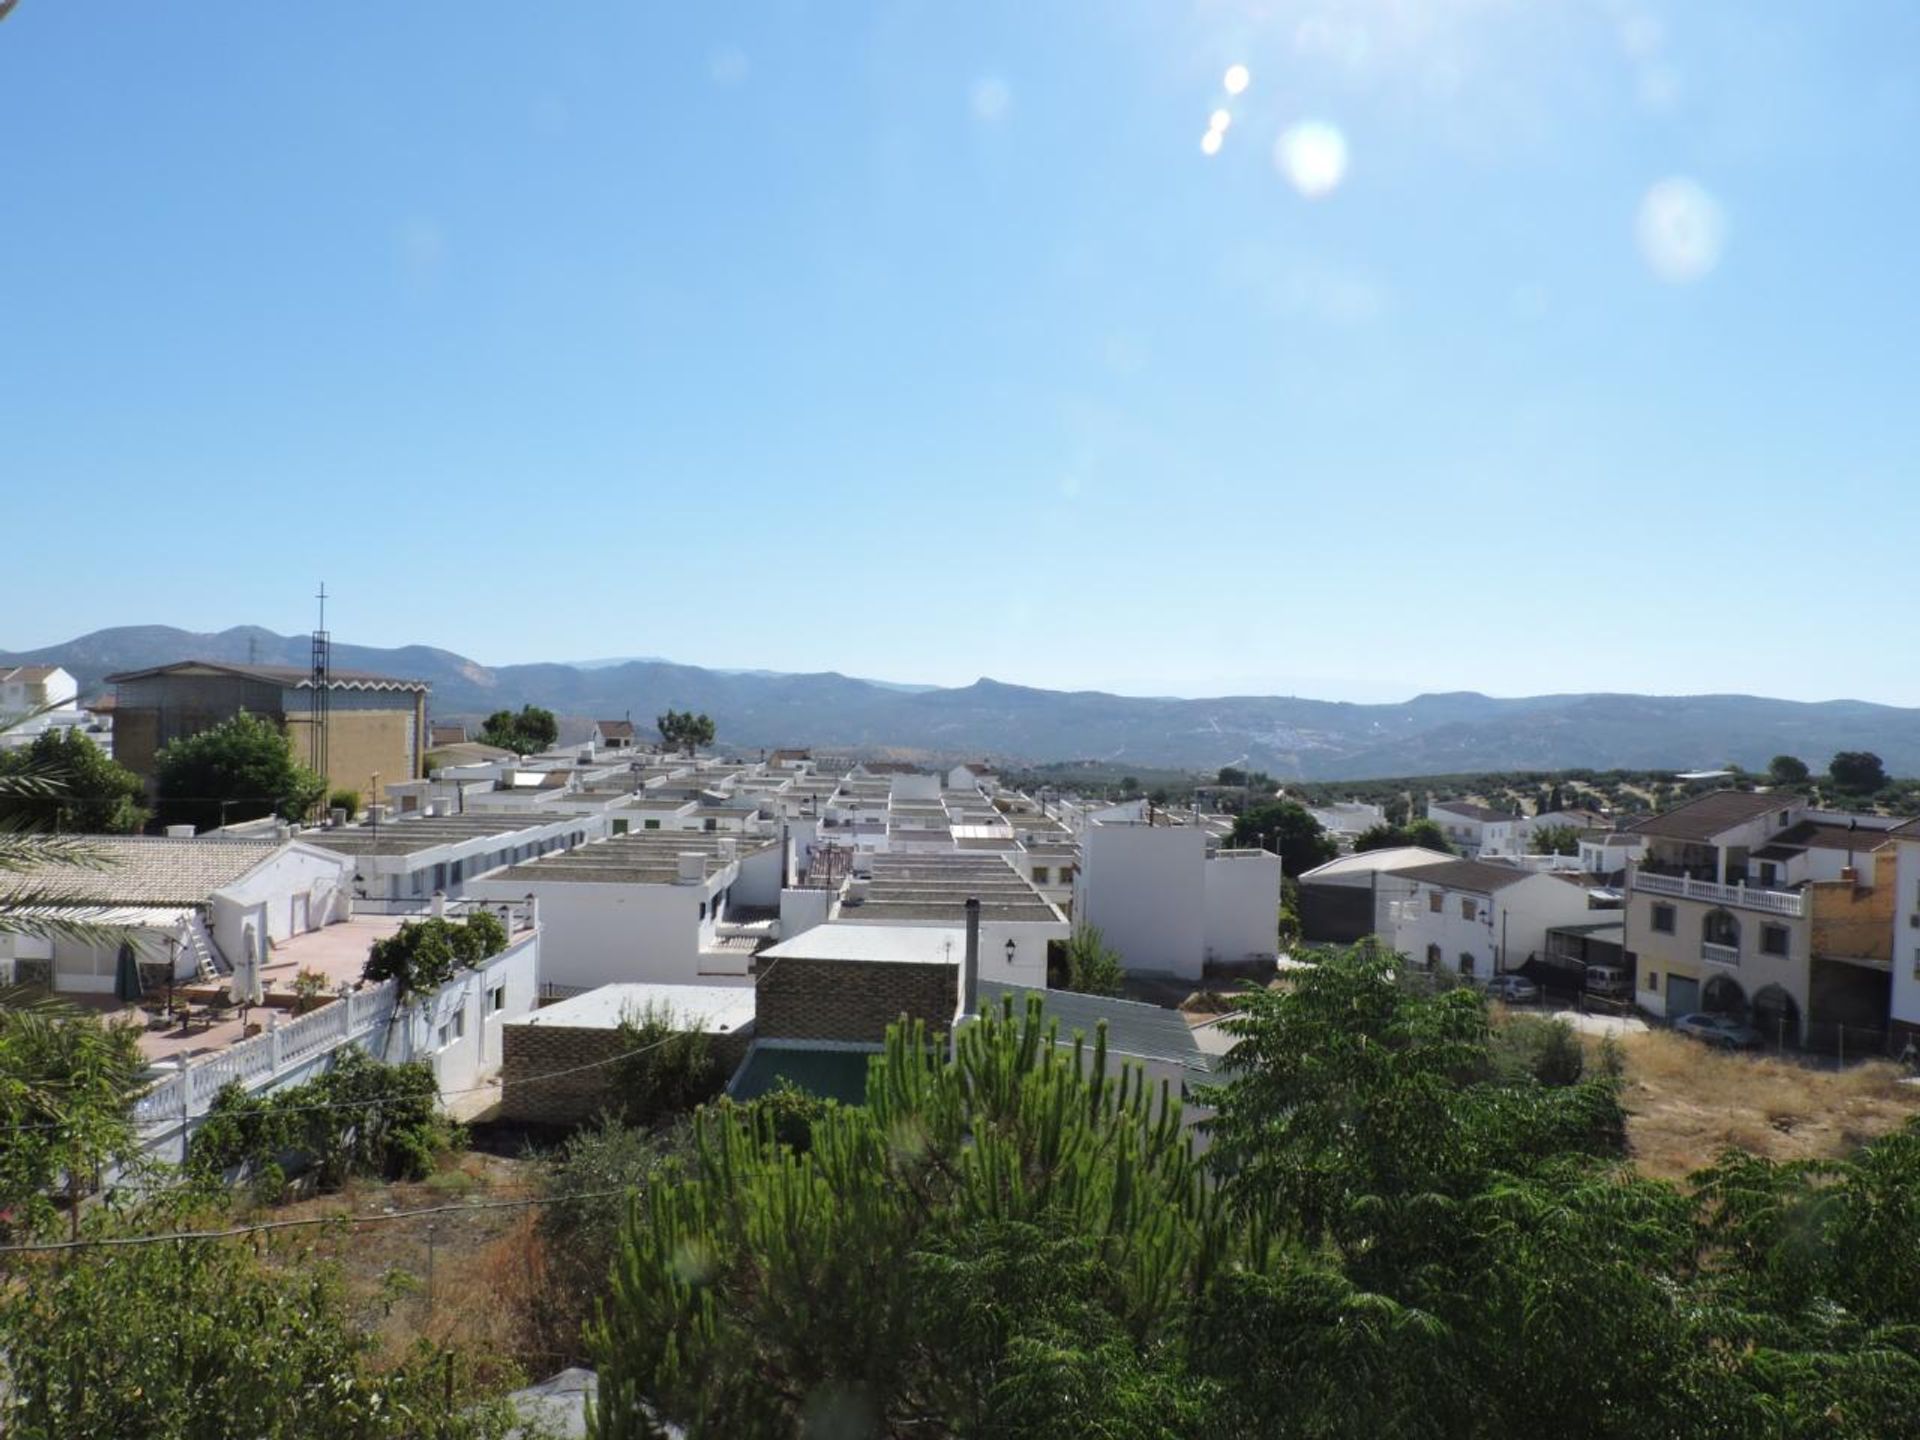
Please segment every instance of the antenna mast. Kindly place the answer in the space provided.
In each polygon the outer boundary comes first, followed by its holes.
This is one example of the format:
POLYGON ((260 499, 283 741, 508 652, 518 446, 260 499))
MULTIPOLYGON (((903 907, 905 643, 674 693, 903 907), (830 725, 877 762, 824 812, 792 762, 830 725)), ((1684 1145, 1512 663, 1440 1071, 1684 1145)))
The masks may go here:
POLYGON ((318 627, 312 632, 310 681, 312 696, 310 735, 310 768, 324 779, 328 778, 328 727, 330 708, 330 635, 326 627, 325 610, 327 595, 323 581, 318 594, 318 627))

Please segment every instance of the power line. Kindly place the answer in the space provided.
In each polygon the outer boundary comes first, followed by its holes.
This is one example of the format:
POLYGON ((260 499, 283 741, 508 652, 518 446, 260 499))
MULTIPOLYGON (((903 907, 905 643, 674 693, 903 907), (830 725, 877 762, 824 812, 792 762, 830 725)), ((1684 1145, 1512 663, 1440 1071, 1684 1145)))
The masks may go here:
POLYGON ((51 1253, 103 1248, 132 1248, 151 1244, 232 1239, 254 1234, 322 1225, 342 1224, 352 1226, 394 1222, 436 1215, 526 1208, 627 1195, 633 1186, 560 1196, 532 1197, 515 1200, 481 1201, 367 1215, 337 1214, 265 1222, 216 1230, 186 1231, 126 1236, 104 1236, 58 1242, 34 1242, 0 1245, 0 1254, 51 1253))

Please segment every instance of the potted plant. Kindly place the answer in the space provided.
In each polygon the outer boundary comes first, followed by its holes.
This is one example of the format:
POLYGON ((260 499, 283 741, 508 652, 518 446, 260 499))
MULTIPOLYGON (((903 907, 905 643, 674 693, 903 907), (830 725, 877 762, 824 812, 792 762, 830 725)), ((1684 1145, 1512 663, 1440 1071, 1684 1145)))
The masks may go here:
POLYGON ((328 978, 323 972, 303 967, 296 975, 292 986, 296 1001, 295 1015, 304 1014, 324 1003, 328 985, 328 978))

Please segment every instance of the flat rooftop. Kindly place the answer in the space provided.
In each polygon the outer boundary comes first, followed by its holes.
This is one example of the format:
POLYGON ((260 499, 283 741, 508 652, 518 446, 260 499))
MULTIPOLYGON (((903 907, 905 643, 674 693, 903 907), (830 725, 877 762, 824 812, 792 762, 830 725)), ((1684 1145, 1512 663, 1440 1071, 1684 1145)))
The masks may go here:
POLYGON ((679 858, 682 853, 701 853, 705 858, 705 874, 710 877, 733 862, 774 845, 772 839, 701 831, 660 831, 640 831, 597 841, 507 868, 491 880, 640 884, 673 883, 679 874, 679 858))
POLYGON ((816 926, 798 936, 762 951, 759 957, 763 976, 780 959, 937 964, 951 963, 957 967, 965 954, 965 929, 959 926, 893 925, 834 921, 816 926))
POLYGON ((709 986, 656 983, 618 983, 605 985, 505 1023, 511 1025, 616 1030, 625 1018, 655 1012, 664 1014, 676 1028, 712 1034, 732 1034, 752 1026, 757 1010, 752 986, 709 986))
POLYGON ((504 810, 448 816, 403 817, 377 825, 361 824, 302 832, 296 837, 303 842, 344 855, 406 855, 493 837, 510 837, 547 827, 580 824, 581 816, 553 811, 508 811, 504 810))

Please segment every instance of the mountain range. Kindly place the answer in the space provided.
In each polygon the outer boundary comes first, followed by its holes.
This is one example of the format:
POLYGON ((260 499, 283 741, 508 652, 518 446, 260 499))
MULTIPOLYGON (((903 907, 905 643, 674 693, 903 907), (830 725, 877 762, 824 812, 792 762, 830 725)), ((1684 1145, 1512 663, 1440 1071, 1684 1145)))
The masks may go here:
MULTIPOLYGON (((1797 754, 1818 769, 1839 750, 1873 750, 1894 774, 1920 774, 1920 711, 1856 701, 1805 703, 1742 695, 1656 696, 1593 693, 1499 699, 1471 692, 1423 695, 1399 704, 1356 704, 1289 697, 1138 698, 1093 691, 1053 691, 984 679, 954 688, 907 686, 840 675, 716 670, 652 659, 487 666, 453 652, 424 645, 384 648, 335 643, 334 664, 430 682, 435 720, 472 719, 532 702, 557 712, 566 738, 584 736, 594 719, 631 715, 644 726, 668 707, 712 714, 722 744, 746 748, 803 745, 1020 762, 1099 760, 1129 765, 1207 770, 1233 762, 1300 779, 1356 779, 1465 772, 1586 768, 1686 769, 1732 763, 1758 769, 1779 753, 1797 754)), ((310 640, 247 625, 202 635, 160 625, 103 629, 61 644, 0 655, 0 663, 57 663, 75 675, 88 697, 109 673, 190 658, 307 666, 310 640)))

